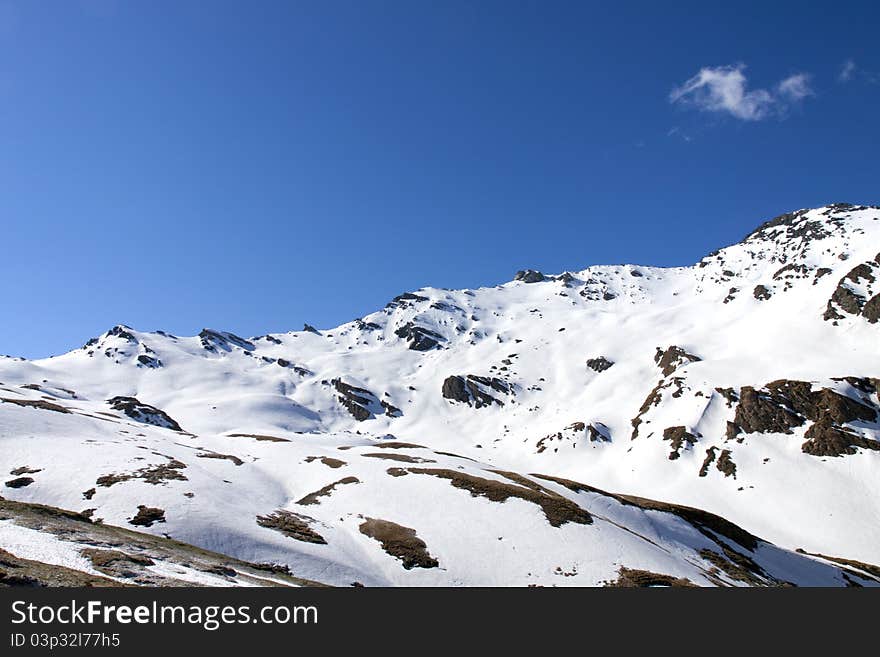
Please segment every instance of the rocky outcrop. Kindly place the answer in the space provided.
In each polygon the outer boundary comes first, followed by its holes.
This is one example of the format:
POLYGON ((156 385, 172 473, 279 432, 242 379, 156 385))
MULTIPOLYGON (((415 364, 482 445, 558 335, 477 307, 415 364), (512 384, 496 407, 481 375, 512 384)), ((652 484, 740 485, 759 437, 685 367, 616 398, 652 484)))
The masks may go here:
POLYGON ((814 422, 805 433, 806 442, 802 446, 803 452, 816 456, 837 456, 856 453, 856 446, 874 450, 880 449, 880 443, 861 436, 852 428, 843 426, 855 422, 873 423, 877 420, 878 410, 869 395, 877 391, 872 379, 850 377, 845 380, 857 390, 865 393, 861 402, 826 387, 815 390, 809 382, 790 380, 776 380, 759 389, 748 386, 742 388, 734 419, 728 426, 728 437, 742 441, 741 433, 775 433, 792 434, 794 428, 803 426, 809 421, 814 422))
POLYGON ((338 378, 331 381, 337 393, 337 399, 351 414, 357 421, 364 421, 383 414, 389 417, 395 418, 403 415, 402 411, 387 400, 381 400, 371 391, 347 383, 338 378))
POLYGON ((604 356, 600 356, 595 358, 591 358, 586 361, 587 367, 598 373, 600 373, 608 369, 614 365, 614 361, 608 359, 604 356))
POLYGON ((134 397, 117 396, 107 400, 113 410, 121 411, 127 416, 139 422, 178 431, 182 431, 180 425, 164 411, 148 404, 144 404, 134 397))
POLYGON ((437 347, 443 342, 445 342, 445 338, 433 330, 420 326, 411 321, 395 330, 395 335, 408 341, 408 348, 417 351, 428 351, 437 347))
POLYGON ((155 523, 164 523, 166 522, 164 509, 139 505, 137 514, 129 521, 131 525, 139 526, 150 527, 155 523))
POLYGON ((877 262, 869 261, 856 266, 840 279, 827 304, 823 318, 827 321, 835 321, 844 319, 846 315, 861 316, 871 323, 876 323, 880 318, 880 290, 876 284, 880 278, 880 266, 877 262))
POLYGON ((753 290, 753 295, 755 299, 760 300, 767 300, 771 298, 772 294, 771 290, 763 284, 758 284, 753 290))
POLYGON ((137 357, 138 366, 141 366, 149 368, 154 369, 158 368, 162 366, 162 362, 157 358, 151 355, 147 354, 142 354, 137 357))
POLYGON ((202 347, 207 351, 214 353, 221 351, 229 352, 235 347, 252 352, 256 346, 251 342, 232 333, 217 331, 205 328, 198 335, 202 347))
POLYGON ((499 378, 470 375, 455 375, 447 377, 442 384, 442 394, 444 398, 454 401, 465 403, 476 408, 481 408, 495 404, 503 406, 504 402, 491 394, 490 391, 506 395, 511 393, 511 385, 499 378))
POLYGON ((673 345, 664 350, 659 347, 656 348, 656 352, 654 358, 655 362, 661 370, 664 376, 668 376, 681 366, 693 362, 699 362, 701 358, 686 351, 680 347, 673 345))
POLYGON ((604 424, 600 422, 592 423, 586 426, 585 432, 590 442, 611 442, 611 436, 610 429, 604 424))
POLYGON ((338 394, 337 399, 351 414, 358 421, 364 421, 375 417, 374 410, 379 403, 378 398, 371 391, 348 384, 339 379, 334 379, 332 382, 334 387, 338 394))
POLYGON ((520 281, 526 283, 536 283, 546 281, 546 276, 541 272, 536 270, 529 269, 525 270, 521 270, 517 272, 514 278, 515 281, 520 281))
POLYGON ((403 308, 411 306, 416 303, 429 301, 428 297, 423 296, 408 292, 406 292, 393 298, 385 307, 388 308, 402 307, 403 308))
POLYGON ((802 451, 813 456, 832 457, 857 454, 858 447, 875 451, 880 451, 880 441, 867 439, 847 429, 837 426, 829 418, 824 418, 812 425, 805 433, 806 442, 802 444, 802 451))
POLYGON ((664 429, 663 434, 663 440, 670 442, 672 449, 668 457, 671 461, 680 458, 680 452, 683 447, 690 446, 696 443, 698 439, 697 436, 687 430, 686 426, 675 426, 664 429))

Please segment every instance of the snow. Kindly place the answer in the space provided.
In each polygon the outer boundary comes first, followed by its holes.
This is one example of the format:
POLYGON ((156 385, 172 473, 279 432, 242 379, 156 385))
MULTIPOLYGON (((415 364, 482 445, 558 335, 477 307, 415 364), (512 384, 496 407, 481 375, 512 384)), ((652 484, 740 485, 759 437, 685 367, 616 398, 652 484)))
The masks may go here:
MULTIPOLYGON (((382 450, 435 460, 426 467, 462 469, 488 479, 487 468, 561 476, 611 491, 689 505, 716 513, 787 550, 797 549, 880 563, 880 451, 823 459, 802 453, 804 426, 789 435, 753 434, 740 443, 725 440, 725 424, 734 414, 716 388, 759 386, 783 377, 846 390, 831 377, 880 375, 879 325, 848 315, 835 325, 821 316, 839 280, 859 263, 872 262, 880 248, 880 209, 820 208, 804 213, 799 222, 819 222, 829 234, 811 240, 787 235, 785 226, 767 229, 690 267, 594 266, 562 278, 468 290, 420 289, 423 300, 404 299, 354 322, 315 333, 293 332, 243 340, 218 330, 206 341, 124 328, 109 331, 81 350, 42 360, 0 359, 0 398, 49 400, 71 410, 67 414, 0 402, 0 468, 41 467, 30 486, 4 490, 5 497, 74 509, 91 508, 108 523, 126 525, 141 504, 166 509, 166 521, 145 529, 249 560, 289 563, 299 576, 342 584, 591 584, 616 578, 617 567, 644 568, 707 583, 696 553, 706 541, 665 520, 658 524, 605 499, 590 499, 609 512, 609 521, 549 528, 538 506, 516 499, 493 503, 427 475, 389 476, 386 469, 413 465, 364 456, 386 435, 431 449, 382 450), (362 517, 380 517, 417 530, 441 568, 407 570, 358 529, 362 517), (503 378, 515 393, 496 396, 505 403, 479 409, 441 397, 445 377, 466 374, 503 378), (676 369, 683 393, 670 384, 660 405, 648 409, 633 441, 631 420, 663 376, 654 361, 655 349, 677 345, 703 359, 676 369), (312 517, 328 545, 304 544, 256 524, 255 517, 283 508, 312 517), (375 417, 359 423, 339 402, 332 380, 339 378, 402 410, 402 417, 389 417, 371 403, 375 417), (168 413, 185 433, 141 423, 112 410, 105 400, 128 395, 168 413), (186 464, 184 479, 151 484, 134 478, 108 487, 95 486, 97 478, 167 464, 172 457, 186 464), (410 322, 443 336, 439 348, 414 352, 395 331, 410 322), (735 480, 711 466, 706 477, 697 474, 709 447, 729 449, 737 468, 735 480), (662 429, 680 425, 701 438, 672 461, 662 429), (361 483, 339 486, 318 505, 299 506, 298 499, 348 475, 361 483), (610 442, 590 442, 585 432, 563 431, 575 421, 605 425, 610 442), (586 360, 600 355, 615 363, 600 374, 586 367, 586 360), (348 464, 334 470, 309 456, 339 458, 348 464), (238 457, 245 463, 197 456, 208 450, 238 457), (786 264, 806 265, 809 272, 774 275, 786 264), (756 300, 752 289, 760 284, 772 290, 769 300, 756 300), (258 441, 235 433, 275 436, 288 442, 258 441), (563 440, 547 440, 538 454, 537 441, 562 431, 563 440), (162 366, 144 366, 138 356, 156 358, 162 366), (832 273, 815 278, 820 267, 832 273)), ((862 423, 861 436, 880 439, 878 424, 862 423)))

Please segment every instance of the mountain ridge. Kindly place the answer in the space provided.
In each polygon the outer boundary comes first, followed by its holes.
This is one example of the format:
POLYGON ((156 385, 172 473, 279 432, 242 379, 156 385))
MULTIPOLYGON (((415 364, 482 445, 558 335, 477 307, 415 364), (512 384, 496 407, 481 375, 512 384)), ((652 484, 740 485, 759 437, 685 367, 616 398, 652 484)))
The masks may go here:
MULTIPOLYGON (((880 278, 880 208, 838 204, 788 213, 763 223, 741 241, 709 254, 690 267, 600 265, 550 276, 527 269, 503 285, 459 290, 427 287, 398 295, 382 309, 340 326, 244 338, 212 328, 188 337, 116 326, 76 350, 43 360, 0 359, 0 439, 6 447, 0 467, 40 469, 30 483, 8 490, 13 498, 75 509, 87 489, 108 522, 127 523, 139 505, 168 510, 166 527, 190 542, 251 561, 286 561, 300 576, 320 581, 330 562, 338 584, 350 576, 366 583, 444 583, 527 582, 517 568, 544 570, 546 562, 492 564, 460 553, 441 529, 443 515, 415 511, 392 501, 398 486, 424 506, 435 496, 459 511, 469 533, 488 508, 463 506, 449 495, 462 489, 506 519, 513 505, 545 504, 565 488, 543 493, 534 472, 625 495, 704 509, 784 548, 869 563, 880 563, 880 487, 874 474, 880 460, 880 354, 876 353, 880 278), (423 575, 366 557, 377 540, 354 525, 358 515, 382 520, 365 529, 417 537, 448 575, 423 575), (256 516, 304 537, 314 532, 327 542, 304 551, 268 539, 256 516), (232 502, 225 488, 252 490, 250 503, 232 502), (53 445, 73 445, 71 455, 53 458, 53 445), (233 517, 219 517, 208 505, 227 504, 233 517), (93 463, 93 444, 108 450, 93 463), (200 484, 188 484, 197 462, 200 484)), ((579 574, 566 583, 609 581, 617 572, 607 564, 593 570, 572 553, 579 574)), ((647 561, 623 563, 628 569, 660 572, 641 547, 629 546, 647 561)), ((665 573, 694 580, 695 572, 665 564, 665 573)), ((552 533, 541 531, 542 550, 559 550, 552 533)), ((561 583, 551 567, 541 583, 561 583)), ((509 516, 502 534, 524 521, 509 516)))

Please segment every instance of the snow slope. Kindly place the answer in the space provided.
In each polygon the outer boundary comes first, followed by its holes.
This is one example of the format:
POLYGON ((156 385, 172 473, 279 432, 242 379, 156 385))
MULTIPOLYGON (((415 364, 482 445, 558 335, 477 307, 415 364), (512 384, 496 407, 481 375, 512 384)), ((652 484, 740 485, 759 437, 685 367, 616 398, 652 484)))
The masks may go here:
POLYGON ((73 509, 87 508, 110 524, 134 521, 139 506, 163 510, 165 519, 143 528, 247 560, 287 563, 299 577, 337 584, 596 584, 617 579, 621 567, 666 574, 701 584, 774 582, 845 583, 840 567, 791 551, 797 549, 866 562, 880 563, 880 426, 878 420, 880 376, 880 208, 840 204, 783 215, 691 267, 597 266, 553 276, 527 270, 505 285, 473 290, 422 289, 396 297, 382 310, 339 327, 247 338, 208 328, 192 338, 117 326, 69 354, 37 361, 0 357, 0 472, 10 472, 4 497, 73 509), (667 510, 648 509, 608 494, 529 475, 540 472, 606 490, 705 509, 776 545, 735 546, 667 510), (717 565, 728 559, 718 541, 753 558, 758 580, 736 579, 717 565), (572 504, 590 516, 591 522, 550 522, 542 504, 572 504), (309 503, 302 500, 331 484, 352 478, 309 503), (387 447, 402 442, 423 447, 387 447))

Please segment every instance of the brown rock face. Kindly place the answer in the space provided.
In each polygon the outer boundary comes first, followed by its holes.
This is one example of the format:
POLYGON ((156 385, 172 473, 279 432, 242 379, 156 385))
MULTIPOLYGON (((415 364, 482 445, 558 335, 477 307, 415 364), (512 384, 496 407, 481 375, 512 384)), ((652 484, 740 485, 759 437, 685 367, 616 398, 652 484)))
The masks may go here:
POLYGON ((867 301, 862 309, 862 316, 870 323, 877 323, 880 319, 880 294, 877 294, 867 301))
POLYGON ((673 426, 665 429, 663 433, 663 439, 671 442, 672 450, 669 455, 669 459, 672 460, 679 458, 681 449, 686 445, 694 445, 697 441, 697 437, 693 434, 687 431, 686 426, 673 426))
POLYGON ((755 299, 762 300, 769 300, 772 294, 770 289, 763 285, 757 285, 753 291, 753 295, 755 299))
POLYGON ((834 426, 830 420, 824 419, 813 424, 805 433, 807 440, 802 446, 802 452, 815 456, 829 456, 833 457, 856 454, 859 447, 876 451, 880 451, 880 442, 864 438, 843 428, 834 426))
POLYGON ((845 318, 841 312, 857 316, 861 316, 871 323, 876 323, 880 318, 880 295, 875 294, 870 300, 850 286, 867 284, 870 291, 871 284, 877 281, 877 263, 869 261, 858 265, 840 279, 829 301, 825 312, 823 316, 825 320, 837 320, 845 318))
POLYGON ((736 409, 734 424, 745 433, 791 433, 791 429, 803 425, 806 420, 818 421, 825 418, 838 424, 860 420, 871 422, 876 419, 876 410, 827 388, 813 391, 810 383, 802 381, 778 380, 765 385, 765 390, 757 391, 750 385, 742 388, 740 401, 736 409))
POLYGON ((674 345, 664 350, 659 347, 656 350, 654 359, 664 376, 668 376, 681 366, 691 362, 697 362, 703 359, 699 357, 689 353, 680 347, 674 345))
POLYGON ((791 428, 803 425, 804 420, 787 408, 782 401, 765 393, 759 394, 752 386, 746 386, 741 389, 740 401, 736 408, 734 424, 738 429, 747 433, 791 433, 791 428))
POLYGON ((727 438, 742 440, 740 433, 792 433, 792 429, 813 421, 805 433, 806 441, 802 446, 803 452, 816 456, 838 456, 857 453, 857 448, 880 450, 880 442, 865 438, 844 424, 855 422, 877 422, 878 412, 870 396, 877 391, 876 379, 847 377, 843 379, 861 393, 861 402, 828 388, 813 390, 811 384, 803 381, 779 380, 769 383, 760 391, 748 386, 742 388, 733 423, 728 423, 727 438))

